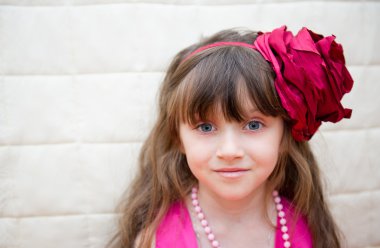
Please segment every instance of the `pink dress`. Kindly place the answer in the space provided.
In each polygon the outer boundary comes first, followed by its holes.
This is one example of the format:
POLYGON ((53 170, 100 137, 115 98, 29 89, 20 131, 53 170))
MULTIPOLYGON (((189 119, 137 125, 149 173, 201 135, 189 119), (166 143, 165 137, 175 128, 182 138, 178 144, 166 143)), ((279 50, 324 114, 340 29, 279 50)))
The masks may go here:
MULTIPOLYGON (((192 225, 191 219, 187 208, 183 202, 176 202, 171 207, 166 215, 161 222, 156 232, 156 248, 198 248, 196 235, 192 225)), ((293 214, 294 216, 294 211, 287 200, 282 200, 288 223, 287 225, 290 230, 293 226, 295 228, 289 231, 291 244, 291 248, 312 248, 312 241, 310 232, 306 222, 305 218, 301 216, 294 225, 293 214)), ((279 219, 278 217, 275 238, 275 244, 274 248, 284 248, 283 243, 282 234, 280 228, 279 219)))

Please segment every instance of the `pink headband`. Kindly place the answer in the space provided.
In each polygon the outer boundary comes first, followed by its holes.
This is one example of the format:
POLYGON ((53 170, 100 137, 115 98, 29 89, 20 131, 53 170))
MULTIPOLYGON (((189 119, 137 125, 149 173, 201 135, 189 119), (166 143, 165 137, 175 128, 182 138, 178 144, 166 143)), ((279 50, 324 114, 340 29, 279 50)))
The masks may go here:
POLYGON ((239 46, 251 48, 257 50, 271 65, 276 75, 275 83, 275 87, 284 108, 293 122, 292 131, 293 137, 298 141, 302 141, 309 140, 317 130, 322 122, 337 122, 344 118, 350 118, 352 110, 344 108, 340 102, 344 94, 350 92, 353 85, 353 80, 345 65, 345 60, 342 46, 334 41, 336 36, 330 36, 324 37, 311 31, 306 28, 302 28, 295 37, 287 28, 285 25, 270 32, 264 33, 260 33, 253 45, 241 42, 219 42, 207 45, 199 48, 187 56, 182 62, 196 54, 213 47, 224 46, 239 46))

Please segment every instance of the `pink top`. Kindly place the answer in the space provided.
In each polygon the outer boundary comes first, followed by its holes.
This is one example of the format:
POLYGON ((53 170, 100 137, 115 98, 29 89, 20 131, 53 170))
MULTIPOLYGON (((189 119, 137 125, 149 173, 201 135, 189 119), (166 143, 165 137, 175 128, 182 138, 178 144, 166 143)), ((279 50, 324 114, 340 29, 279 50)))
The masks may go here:
MULTIPOLYGON (((176 202, 171 207, 159 225, 156 234, 156 248, 179 248, 198 248, 198 246, 195 232, 193 228, 190 216, 187 207, 181 202, 176 202)), ((288 224, 291 246, 293 248, 312 248, 312 241, 310 232, 304 217, 301 215, 294 225, 294 211, 289 202, 283 199, 282 204, 283 204, 288 224)), ((277 220, 277 226, 275 236, 275 248, 284 248, 283 243, 282 234, 280 229, 279 218, 277 220)))

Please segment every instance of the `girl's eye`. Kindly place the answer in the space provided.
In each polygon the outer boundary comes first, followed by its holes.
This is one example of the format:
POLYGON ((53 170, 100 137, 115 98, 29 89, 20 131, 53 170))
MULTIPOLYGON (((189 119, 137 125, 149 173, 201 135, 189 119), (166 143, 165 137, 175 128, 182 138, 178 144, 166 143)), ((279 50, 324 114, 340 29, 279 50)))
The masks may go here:
POLYGON ((199 131, 207 133, 208 132, 214 131, 215 128, 214 128, 212 124, 208 123, 204 123, 199 125, 198 124, 197 128, 199 131))
POLYGON ((254 131, 258 130, 262 127, 262 123, 261 123, 258 121, 251 121, 246 125, 246 129, 254 131))

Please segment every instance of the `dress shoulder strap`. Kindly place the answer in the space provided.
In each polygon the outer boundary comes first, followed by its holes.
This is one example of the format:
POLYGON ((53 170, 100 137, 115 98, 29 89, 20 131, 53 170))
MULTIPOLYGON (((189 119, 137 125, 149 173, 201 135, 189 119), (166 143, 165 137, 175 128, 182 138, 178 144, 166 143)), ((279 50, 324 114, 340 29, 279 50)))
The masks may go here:
POLYGON ((186 206, 183 202, 174 202, 167 213, 159 225, 156 232, 156 248, 168 248, 172 247, 191 248, 197 248, 197 243, 196 236, 192 224, 188 210, 186 206))
MULTIPOLYGON (((295 210, 289 201, 282 197, 282 203, 284 208, 285 216, 287 222, 286 226, 289 228, 288 233, 290 237, 291 247, 294 248, 312 248, 312 239, 310 231, 306 219, 303 215, 295 216, 295 210)), ((277 218, 277 223, 275 241, 275 248, 284 248, 284 241, 282 237, 283 233, 281 230, 280 217, 277 218)))

